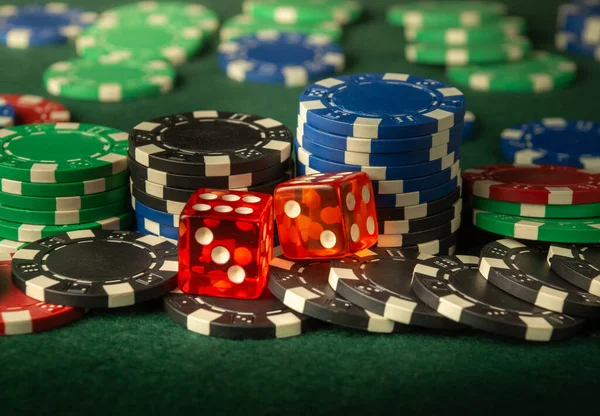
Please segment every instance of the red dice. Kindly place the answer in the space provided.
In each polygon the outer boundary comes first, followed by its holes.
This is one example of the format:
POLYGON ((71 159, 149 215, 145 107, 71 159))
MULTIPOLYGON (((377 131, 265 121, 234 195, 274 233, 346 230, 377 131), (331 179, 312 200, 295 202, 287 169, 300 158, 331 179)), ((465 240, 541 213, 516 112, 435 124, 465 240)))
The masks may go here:
POLYGON ((239 191, 232 191, 201 188, 196 191, 186 204, 181 214, 179 233, 179 287, 185 293, 244 299, 254 299, 260 296, 267 282, 269 264, 272 259, 274 226, 273 209, 273 198, 267 194, 239 191))
POLYGON ((274 194, 275 214, 279 239, 283 254, 290 259, 323 258, 333 258, 345 256, 373 246, 377 241, 378 229, 372 184, 367 174, 360 172, 347 172, 345 173, 321 173, 303 176, 286 182, 277 187, 274 194))

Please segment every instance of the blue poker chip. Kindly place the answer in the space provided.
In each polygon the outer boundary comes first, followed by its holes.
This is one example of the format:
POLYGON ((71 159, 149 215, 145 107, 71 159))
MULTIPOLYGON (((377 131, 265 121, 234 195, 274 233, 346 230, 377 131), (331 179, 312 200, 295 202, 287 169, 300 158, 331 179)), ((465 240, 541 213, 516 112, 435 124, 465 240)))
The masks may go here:
POLYGON ((449 168, 460 159, 460 148, 440 159, 428 162, 418 164, 399 166, 368 166, 352 165, 329 161, 314 155, 302 147, 298 147, 297 140, 295 140, 297 160, 306 166, 320 172, 366 172, 372 180, 387 180, 406 179, 422 177, 432 175, 449 168))
POLYGON ((457 177, 441 185, 433 188, 420 191, 398 194, 374 195, 374 199, 376 207, 381 208, 388 208, 412 206, 430 202, 441 198, 451 193, 460 186, 460 177, 457 177))
POLYGON ((476 117, 473 112, 469 111, 465 111, 464 123, 464 127, 462 135, 462 141, 466 140, 472 136, 474 132, 476 117))
POLYGON ((501 134, 501 148, 504 156, 510 163, 525 164, 549 164, 569 166, 597 170, 600 162, 600 122, 580 120, 570 120, 559 118, 547 118, 537 121, 532 121, 525 124, 505 129, 501 134))
POLYGON ((600 33, 598 29, 600 25, 600 4, 593 5, 569 4, 564 4, 559 7, 558 16, 559 21, 558 26, 560 30, 570 32, 578 36, 584 44, 598 44, 600 41, 600 33))
POLYGON ((567 52, 584 56, 591 57, 600 62, 600 43, 596 44, 586 44, 582 42, 579 36, 571 32, 561 31, 556 33, 555 42, 556 48, 563 52, 567 52))
POLYGON ((218 58, 220 67, 226 72, 229 78, 242 82, 247 81, 260 83, 281 84, 289 86, 303 86, 314 80, 329 76, 343 70, 345 65, 345 58, 341 46, 321 36, 295 33, 286 33, 274 31, 264 31, 256 34, 221 43, 218 49, 218 58))
POLYGON ((179 232, 178 227, 174 227, 158 223, 147 218, 143 216, 136 212, 136 216, 137 230, 142 233, 156 235, 174 240, 178 240, 179 232))
POLYGON ((364 153, 343 151, 324 146, 306 138, 307 137, 296 136, 298 144, 314 155, 329 161, 353 165, 368 166, 397 166, 418 164, 440 159, 453 152, 460 144, 460 139, 433 148, 401 153, 364 153))
POLYGON ((321 80, 311 85, 302 92, 299 99, 299 114, 309 124, 319 129, 340 135, 364 138, 391 138, 414 137, 432 134, 449 129, 463 121, 465 109, 465 98, 460 90, 436 80, 406 74, 390 73, 370 73, 335 77, 321 80))
POLYGON ((132 205, 137 214, 154 222, 176 228, 179 226, 179 215, 165 212, 154 209, 143 204, 139 201, 132 197, 132 205))
POLYGON ((13 107, 7 103, 8 102, 0 97, 0 128, 5 128, 13 126, 15 121, 16 113, 13 107))
POLYGON ((42 5, 17 6, 13 5, 0 6, 0 43, 4 44, 9 47, 23 49, 32 46, 39 46, 65 43, 70 39, 74 38, 86 27, 96 21, 97 13, 71 7, 64 3, 53 2, 42 5))
POLYGON ((305 137, 314 142, 328 147, 345 151, 368 153, 386 153, 390 152, 394 153, 409 152, 436 147, 460 139, 463 131, 463 123, 456 125, 449 129, 441 132, 427 135, 408 138, 388 139, 360 138, 339 135, 318 129, 305 122, 302 118, 298 116, 298 120, 297 137, 305 137))

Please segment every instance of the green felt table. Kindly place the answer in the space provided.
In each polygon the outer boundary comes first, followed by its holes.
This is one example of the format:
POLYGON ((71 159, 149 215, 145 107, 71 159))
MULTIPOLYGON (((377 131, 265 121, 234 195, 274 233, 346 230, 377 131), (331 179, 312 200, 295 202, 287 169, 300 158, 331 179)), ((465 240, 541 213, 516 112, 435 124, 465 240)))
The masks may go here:
MULTIPOLYGON (((202 336, 188 331, 170 321, 158 301, 125 310, 96 310, 72 325, 46 333, 0 338, 0 415, 33 413, 46 415, 155 414, 361 414, 415 412, 434 415, 456 411, 481 414, 492 412, 544 414, 581 410, 596 391, 600 356, 598 330, 592 326, 572 340, 545 345, 520 343, 492 337, 473 331, 459 334, 444 334, 422 331, 395 336, 373 335, 329 326, 297 338, 273 341, 233 341, 202 336)), ((191 62, 179 68, 180 80, 174 92, 166 96, 110 104, 62 99, 78 122, 101 124, 128 130, 141 121, 165 114, 201 109, 214 109, 255 113, 275 118, 295 129, 298 95, 302 89, 271 85, 243 84, 229 80, 218 68, 214 42, 191 62)), ((543 117, 598 118, 598 95, 600 91, 600 63, 576 57, 580 70, 575 85, 546 94, 491 94, 464 90, 469 107, 477 116, 477 135, 463 144, 462 163, 465 168, 501 161, 498 134, 507 126, 543 117)), ((349 59, 347 72, 404 72, 446 80, 443 68, 409 64, 404 60, 402 31, 385 23, 385 10, 393 1, 364 0, 367 12, 362 22, 348 28, 342 43, 349 59)), ((42 81, 42 71, 55 61, 76 57, 73 45, 22 50, 0 49, 0 92, 46 95, 42 81)), ((552 50, 558 0, 532 1, 508 0, 509 13, 527 18, 531 35, 538 49, 552 50)), ((240 2, 230 0, 203 1, 225 18, 240 12, 240 2)), ((73 0, 71 4, 99 11, 120 3, 116 0, 73 0)), ((486 238, 467 230, 461 236, 464 249, 476 253, 478 244, 486 238)))

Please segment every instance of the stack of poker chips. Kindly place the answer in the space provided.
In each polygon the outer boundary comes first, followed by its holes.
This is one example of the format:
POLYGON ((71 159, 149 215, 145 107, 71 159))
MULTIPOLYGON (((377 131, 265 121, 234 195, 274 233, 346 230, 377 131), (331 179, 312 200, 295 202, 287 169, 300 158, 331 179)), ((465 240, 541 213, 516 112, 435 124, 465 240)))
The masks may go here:
POLYGON ((594 0, 581 0, 561 5, 558 12, 558 30, 555 41, 558 49, 565 52, 590 57, 596 60, 600 61, 600 1, 594 0))
POLYGON ((372 180, 379 225, 378 247, 410 247, 429 254, 453 252, 461 219, 461 201, 460 150, 465 112, 463 95, 459 90, 438 81, 405 74, 383 73, 345 75, 322 80, 310 86, 301 94, 296 138, 297 174, 361 171, 366 172, 372 180), (417 97, 431 94, 439 98, 424 112, 417 97))
POLYGON ((275 187, 290 178, 290 164, 292 132, 278 121, 265 117, 248 114, 202 110, 189 113, 183 113, 165 116, 138 124, 130 133, 128 158, 131 175, 131 188, 132 204, 136 213, 137 231, 167 238, 175 242, 179 236, 179 216, 185 204, 195 191, 200 188, 244 190, 273 194, 275 187))
POLYGON ((593 171, 566 166, 552 165, 491 165, 465 170, 462 175, 473 212, 473 222, 475 226, 489 232, 518 239, 559 243, 595 243, 600 241, 600 174, 593 171))

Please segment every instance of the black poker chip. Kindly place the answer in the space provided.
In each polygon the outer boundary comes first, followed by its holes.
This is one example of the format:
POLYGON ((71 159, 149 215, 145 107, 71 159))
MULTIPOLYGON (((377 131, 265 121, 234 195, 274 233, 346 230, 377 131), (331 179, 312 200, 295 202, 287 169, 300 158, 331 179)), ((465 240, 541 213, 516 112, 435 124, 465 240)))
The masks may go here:
POLYGON ((173 321, 191 331, 208 336, 235 339, 271 339, 292 337, 303 334, 312 327, 313 320, 292 310, 284 305, 266 288, 258 299, 250 300, 225 298, 185 294, 178 290, 169 293, 164 299, 165 310, 173 321))
POLYGON ((219 177, 246 173, 250 171, 264 169, 283 163, 290 158, 293 133, 279 121, 256 115, 207 110, 165 116, 141 123, 134 127, 129 136, 129 151, 134 160, 144 166, 160 171, 189 175, 219 177))
POLYGON ((542 308, 565 314, 584 317, 600 317, 600 297, 591 294, 569 283, 552 271, 546 259, 547 252, 532 245, 527 246, 515 240, 509 239, 501 239, 493 242, 485 246, 481 251, 480 272, 488 281, 512 295, 542 308))
POLYGON ((548 254, 548 260, 553 271, 568 282, 596 296, 600 296, 600 245, 562 245, 554 244, 550 246, 548 254))
POLYGON ((439 227, 428 230, 421 231, 403 234, 389 234, 379 233, 377 243, 378 247, 400 247, 416 245, 437 239, 441 239, 450 235, 458 231, 462 219, 460 215, 447 223, 439 227))
POLYGON ((159 297, 171 291, 177 285, 178 259, 177 246, 161 238, 128 231, 88 230, 79 230, 48 237, 27 245, 15 253, 12 260, 12 274, 15 285, 31 298, 55 304, 91 308, 113 308, 133 305, 159 297))
POLYGON ((305 260, 295 261, 280 256, 271 260, 268 287, 275 296, 287 306, 297 312, 333 324, 378 333, 404 332, 408 330, 408 326, 392 321, 358 306, 341 297, 331 288, 327 282, 330 270, 330 261, 305 260))
POLYGON ((462 209, 462 200, 460 199, 452 205, 452 207, 438 214, 427 217, 405 220, 378 221, 378 229, 381 234, 401 234, 412 233, 434 229, 450 223, 455 218, 461 215, 462 209))
POLYGON ((414 292, 423 302, 449 319, 491 333, 531 341, 547 341, 564 339, 572 336, 582 327, 584 320, 537 307, 510 295, 487 281, 479 272, 479 257, 457 255, 459 256, 443 256, 424 259, 415 267, 411 287, 414 292))
POLYGON ((286 161, 268 168, 249 172, 237 175, 219 176, 209 177, 203 176, 178 174, 158 171, 144 166, 138 163, 130 156, 128 159, 129 168, 133 177, 152 182, 167 187, 189 189, 195 190, 202 187, 222 189, 231 189, 242 188, 256 185, 270 181, 282 176, 290 169, 290 162, 286 161))
POLYGON ((159 211, 172 214, 179 215, 185 206, 186 202, 175 201, 167 200, 150 195, 143 191, 138 188, 130 180, 130 189, 132 196, 143 204, 149 207, 159 211))
POLYGON ((442 198, 426 203, 411 206, 390 208, 376 208, 378 221, 405 220, 429 217, 438 214, 451 208, 459 199, 461 195, 461 189, 459 188, 442 198))
POLYGON ((430 258, 431 256, 413 251, 404 251, 400 249, 393 249, 371 248, 347 257, 332 260, 328 281, 332 288, 342 296, 357 305, 384 317, 403 324, 438 329, 457 329, 466 327, 448 319, 432 309, 415 296, 411 288, 411 281, 414 268, 420 260, 430 258))
MULTIPOLYGON (((415 245, 409 246, 395 247, 400 248, 404 251, 414 251, 431 255, 446 255, 455 254, 458 236, 458 232, 457 232, 444 237, 415 245)), ((382 247, 376 246, 379 248, 391 249, 393 247, 382 247)))

